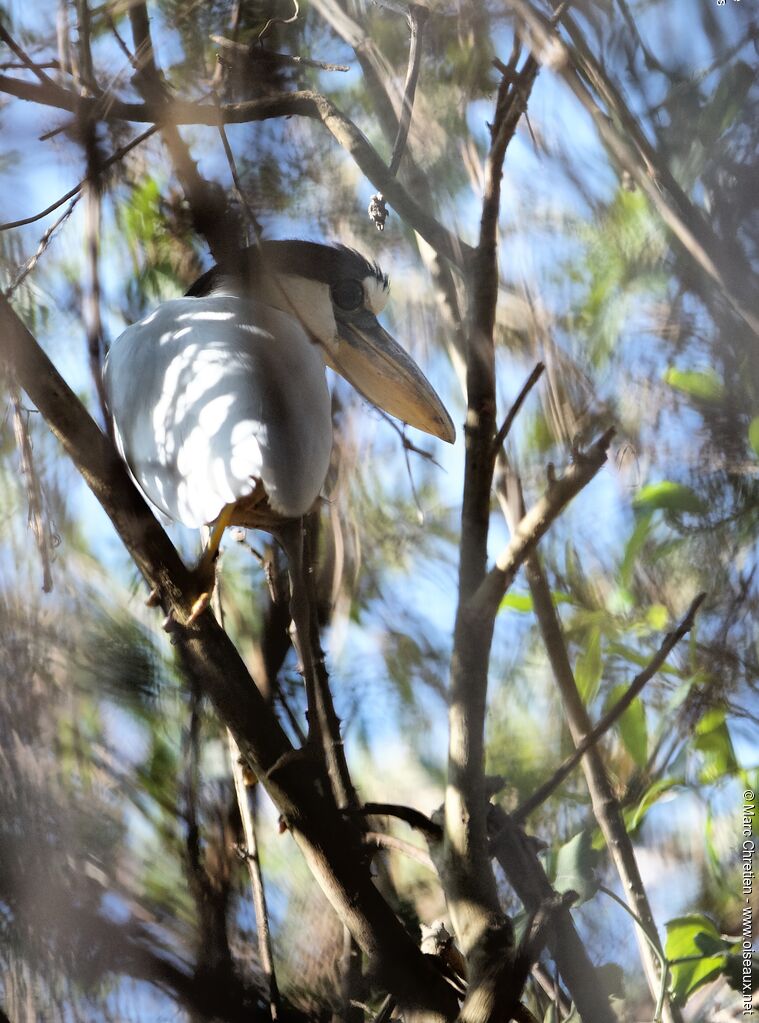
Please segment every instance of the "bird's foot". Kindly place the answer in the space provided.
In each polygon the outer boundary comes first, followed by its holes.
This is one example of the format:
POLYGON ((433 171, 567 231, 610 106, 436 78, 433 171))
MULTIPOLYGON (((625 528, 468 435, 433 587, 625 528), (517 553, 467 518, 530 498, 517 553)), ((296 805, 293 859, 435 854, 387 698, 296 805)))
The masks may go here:
POLYGON ((151 589, 150 593, 145 602, 145 606, 152 608, 159 606, 161 599, 161 592, 159 587, 156 586, 151 589))

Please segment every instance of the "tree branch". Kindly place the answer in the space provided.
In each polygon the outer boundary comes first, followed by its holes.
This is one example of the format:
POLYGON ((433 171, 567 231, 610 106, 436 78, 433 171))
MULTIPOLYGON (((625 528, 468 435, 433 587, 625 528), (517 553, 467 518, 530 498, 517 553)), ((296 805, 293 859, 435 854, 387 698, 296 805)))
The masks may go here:
POLYGON ((410 35, 408 64, 397 134, 389 166, 389 172, 392 176, 396 175, 405 149, 412 118, 414 98, 419 74, 422 50, 422 36, 429 10, 420 4, 412 3, 407 13, 410 35))
POLYGON ((281 53, 263 49, 256 45, 250 45, 238 42, 219 35, 212 35, 211 39, 225 51, 224 60, 233 60, 243 66, 253 63, 270 64, 281 66, 307 67, 330 72, 347 72, 351 70, 349 65, 329 63, 296 55, 281 53))
MULTIPOLYGON (((582 1019, 598 1023, 615 1023, 616 1019, 595 968, 576 929, 570 911, 565 908, 554 922, 554 929, 547 935, 547 944, 551 955, 582 1019)), ((491 850, 521 902, 529 913, 535 913, 542 903, 556 894, 537 855, 534 843, 500 806, 490 805, 488 823, 492 838, 491 850)))
POLYGON ((301 116, 320 121, 340 146, 348 152, 364 175, 386 198, 402 218, 428 242, 438 253, 458 267, 463 268, 472 249, 421 207, 389 171, 387 166, 362 133, 329 99, 315 92, 301 91, 232 104, 215 105, 199 104, 177 99, 129 103, 109 96, 108 101, 78 96, 56 85, 45 86, 0 74, 0 90, 18 98, 73 112, 81 110, 83 114, 107 121, 155 122, 161 129, 167 122, 175 126, 191 124, 217 127, 220 122, 224 124, 245 123, 282 117, 301 116))
MULTIPOLYGON (((595 815, 620 878, 629 907, 658 944, 658 934, 638 868, 635 853, 598 746, 592 744, 584 753, 582 763, 595 815)), ((540 630, 562 701, 567 722, 575 745, 579 745, 592 730, 590 718, 576 685, 561 624, 539 554, 533 549, 526 560, 526 573, 540 630)), ((650 945, 635 931, 649 988, 655 1001, 660 994, 659 962, 650 945)), ((524 521, 524 504, 519 477, 514 477, 513 505, 503 505, 512 534, 519 528, 516 523, 519 517, 524 521)), ((679 1009, 667 1001, 664 1015, 665 1023, 682 1023, 679 1009)))
POLYGON ((675 630, 667 633, 658 650, 647 666, 634 678, 626 691, 602 717, 587 735, 576 745, 576 749, 556 770, 548 780, 544 783, 515 809, 510 817, 517 823, 522 823, 530 813, 545 801, 564 780, 591 747, 613 726, 641 692, 646 684, 658 671, 676 645, 693 627, 696 613, 706 596, 705 592, 701 593, 693 600, 687 613, 675 630))
POLYGON ((493 443, 496 456, 500 451, 510 431, 514 421, 528 395, 537 382, 546 368, 542 362, 538 362, 517 396, 497 433, 493 443))
POLYGON ((475 619, 483 615, 495 616, 502 599, 520 568, 556 519, 567 505, 595 476, 606 462, 607 450, 614 434, 614 428, 610 428, 593 444, 588 451, 580 454, 562 477, 551 482, 544 496, 526 513, 513 531, 512 539, 499 555, 495 565, 484 579, 469 601, 466 609, 468 617, 475 619))
MULTIPOLYGON (((632 843, 628 834, 598 747, 590 745, 582 761, 595 815, 606 840, 607 846, 620 878, 628 904, 658 942, 658 934, 645 890, 642 883, 632 843)), ((579 694, 569 660, 561 626, 539 556, 534 552, 527 561, 527 575, 539 624, 561 696, 573 741, 579 745, 592 730, 587 711, 579 694)), ((658 997, 660 985, 658 962, 647 942, 635 932, 650 990, 654 998, 658 997)), ((677 1008, 667 1003, 664 1018, 671 1023, 680 1023, 681 1015, 677 1008)))
MULTIPOLYGON (((44 218, 67 201, 80 193, 87 182, 86 177, 73 188, 45 209, 38 213, 22 219, 0 225, 0 232, 27 225, 44 218)), ((102 162, 100 166, 101 173, 123 158, 127 153, 157 132, 159 127, 153 126, 122 146, 102 162)))
POLYGON ((280 998, 275 969, 268 910, 262 871, 259 857, 256 831, 245 779, 244 765, 236 742, 231 732, 227 729, 228 750, 237 803, 241 817, 245 842, 244 858, 247 865, 253 899, 260 964, 267 982, 267 995, 271 1020, 276 1021, 280 1014, 280 998))
POLYGON ((407 841, 382 832, 367 831, 364 836, 365 843, 369 846, 373 845, 377 847, 400 852, 424 866, 432 872, 437 873, 435 865, 429 853, 407 841))
POLYGON ((442 829, 440 825, 435 823, 427 816, 414 808, 403 805, 386 803, 366 803, 354 812, 369 816, 389 816, 402 821, 414 829, 420 831, 428 840, 439 841, 442 837, 442 829))

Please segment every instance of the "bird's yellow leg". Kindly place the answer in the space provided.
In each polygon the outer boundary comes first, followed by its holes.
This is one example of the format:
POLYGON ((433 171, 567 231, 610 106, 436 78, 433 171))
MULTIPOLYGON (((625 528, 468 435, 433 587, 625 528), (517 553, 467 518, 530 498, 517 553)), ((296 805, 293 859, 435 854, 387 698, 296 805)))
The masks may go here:
POLYGON ((234 507, 233 503, 224 507, 214 523, 207 543, 202 553, 195 570, 195 576, 199 583, 201 591, 198 597, 193 603, 187 625, 192 625, 209 605, 216 582, 215 567, 221 541, 224 531, 230 523, 234 507))

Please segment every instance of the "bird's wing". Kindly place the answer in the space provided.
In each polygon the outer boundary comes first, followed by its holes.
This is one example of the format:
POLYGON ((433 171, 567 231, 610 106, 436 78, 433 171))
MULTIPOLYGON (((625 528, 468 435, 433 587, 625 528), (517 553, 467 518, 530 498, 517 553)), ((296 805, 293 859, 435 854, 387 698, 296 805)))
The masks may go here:
POLYGON ((262 481, 273 509, 287 516, 303 515, 315 501, 326 477, 332 442, 330 402, 321 354, 294 318, 254 302, 228 295, 172 300, 126 330, 112 346, 105 367, 106 389, 120 451, 140 487, 155 505, 174 519, 194 527, 214 520, 223 507, 251 493, 257 479, 262 481))

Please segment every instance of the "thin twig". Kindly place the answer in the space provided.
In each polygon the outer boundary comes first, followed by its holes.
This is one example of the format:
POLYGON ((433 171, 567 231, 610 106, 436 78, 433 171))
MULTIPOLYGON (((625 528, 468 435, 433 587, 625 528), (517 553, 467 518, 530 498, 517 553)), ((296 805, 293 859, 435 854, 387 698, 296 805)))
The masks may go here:
MULTIPOLYGON (((48 61, 38 63, 34 65, 35 70, 63 70, 60 61, 53 59, 48 61)), ((0 70, 6 71, 15 70, 28 70, 28 65, 23 62, 19 63, 11 62, 0 62, 0 70)))
POLYGON ((528 395, 539 379, 545 368, 543 362, 538 362, 516 398, 496 435, 493 445, 497 456, 509 433, 515 419, 528 395))
MULTIPOLYGON (((618 872, 629 907, 644 923, 650 934, 657 935, 649 900, 643 884, 632 843, 603 761, 597 746, 592 746, 585 751, 582 762, 595 816, 599 824, 615 867, 618 872)), ((538 553, 533 551, 527 561, 527 577, 541 631, 561 697, 573 742, 577 745, 593 730, 586 707, 579 693, 567 651, 562 626, 554 605, 549 584, 538 553)), ((650 991, 657 999, 661 986, 661 978, 656 960, 646 941, 639 941, 639 949, 650 991)), ((667 1023, 681 1023, 681 1014, 676 1006, 666 1003, 664 1012, 667 1023)))
POLYGON ((409 55, 398 129, 389 166, 389 172, 392 177, 396 175, 405 149, 412 117, 414 100, 421 62, 423 29, 429 12, 426 7, 413 3, 408 10, 407 17, 410 32, 409 55))
POLYGON ((212 35, 211 40, 231 54, 238 60, 247 62, 269 63, 281 66, 302 66, 330 72, 350 72, 350 65, 330 63, 310 58, 267 50, 234 41, 222 36, 212 35))
POLYGON ((261 239, 262 227, 247 199, 240 180, 234 155, 223 123, 219 123, 218 130, 233 181, 235 193, 256 239, 261 239))
MULTIPOLYGON (((30 224, 44 218, 67 201, 78 194, 86 184, 88 179, 84 178, 73 188, 49 206, 37 214, 12 222, 0 224, 0 232, 6 231, 30 224)), ((101 173, 120 160, 134 148, 153 135, 159 130, 158 126, 154 125, 121 147, 102 162, 101 173)))
POLYGON ((495 564, 468 602, 467 614, 472 617, 495 612, 519 569, 566 506, 596 475, 606 462, 608 448, 614 435, 614 429, 610 428, 585 452, 580 455, 563 476, 550 482, 548 489, 542 498, 526 513, 513 531, 512 539, 497 557, 495 564))
POLYGON ((14 293, 36 266, 39 260, 46 250, 59 227, 69 218, 81 197, 81 193, 74 196, 66 210, 61 215, 44 233, 34 253, 19 270, 10 284, 5 290, 4 294, 7 299, 11 298, 14 293))
POLYGON ((46 73, 41 66, 34 62, 23 49, 14 39, 0 21, 0 40, 4 42, 15 54, 26 68, 34 73, 43 84, 51 86, 55 86, 54 82, 46 73))
POLYGON ((299 15, 299 0, 292 0, 294 9, 293 13, 289 18, 273 17, 268 20, 258 35, 258 42, 261 43, 275 25, 285 25, 290 24, 296 21, 299 15))
POLYGON ((280 998, 274 963, 270 924, 263 877, 258 852, 257 836, 247 787, 245 783, 245 773, 239 749, 232 733, 227 729, 228 749, 237 802, 241 817, 245 842, 245 860, 248 870, 253 898, 260 963, 268 984, 269 1015, 272 1021, 276 1021, 280 1013, 280 998))
POLYGON ((368 816, 389 816, 402 821, 414 829, 419 831, 432 841, 439 841, 442 836, 442 828, 427 816, 414 808, 399 804, 383 803, 372 803, 364 804, 352 812, 368 816))
POLYGON ((364 840, 367 845, 373 845, 377 847, 400 852, 424 866, 436 874, 436 867, 429 853, 407 841, 382 832, 369 831, 364 834, 364 840))
POLYGON ((26 484, 28 508, 28 523, 31 527, 41 562, 43 578, 42 586, 43 592, 49 593, 53 587, 50 544, 51 536, 43 511, 43 496, 42 487, 34 463, 32 444, 29 430, 28 413, 22 406, 18 387, 14 384, 11 389, 11 399, 13 414, 14 431, 19 454, 21 472, 26 484))
POLYGON ((675 630, 667 633, 658 650, 647 666, 635 677, 625 692, 602 717, 588 734, 578 743, 574 752, 564 760, 548 780, 544 783, 515 809, 510 816, 518 823, 523 822, 527 816, 550 796, 579 762, 584 754, 615 724, 648 682, 658 671, 676 645, 692 629, 696 613, 707 594, 701 593, 693 600, 687 613, 675 630))

